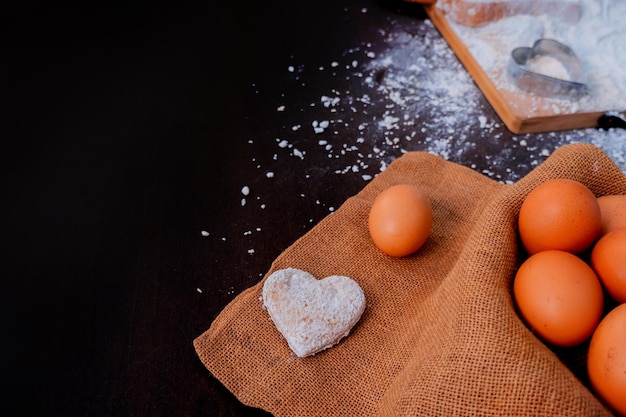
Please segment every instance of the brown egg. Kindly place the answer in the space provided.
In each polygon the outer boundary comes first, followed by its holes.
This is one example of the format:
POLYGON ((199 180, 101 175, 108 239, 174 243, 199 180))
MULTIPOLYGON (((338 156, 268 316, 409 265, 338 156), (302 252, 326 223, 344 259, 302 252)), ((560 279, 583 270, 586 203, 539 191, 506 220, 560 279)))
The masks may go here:
POLYGON ((622 304, 609 312, 602 320, 593 334, 588 351, 587 366, 589 378, 594 391, 606 405, 622 417, 626 417, 626 304, 622 304))
POLYGON ((590 263, 601 281, 604 287, 611 297, 620 303, 626 303, 626 229, 617 229, 606 234, 599 239, 594 246, 591 253, 590 263))
POLYGON ((532 255, 541 251, 554 249, 575 253, 580 253, 587 249, 595 242, 601 231, 601 221, 600 208, 597 200, 593 193, 582 183, 569 179, 553 179, 540 184, 528 194, 521 206, 518 221, 520 235, 522 242, 528 253, 532 255))
POLYGON ((519 268, 514 279, 513 291, 515 300, 521 315, 526 322, 539 337, 551 344, 564 347, 574 346, 585 341, 591 336, 601 317, 603 309, 603 292, 600 282, 591 267, 575 255, 564 251, 550 250, 540 252, 527 259, 519 268))
POLYGON ((412 185, 402 184, 387 188, 376 197, 370 210, 368 221, 369 232, 373 241, 377 247, 385 253, 392 256, 401 257, 414 253, 424 244, 430 233, 433 222, 433 214, 429 199, 421 190, 412 185))
POLYGON ((597 199, 601 212, 602 234, 605 234, 613 230, 622 228, 626 228, 626 195, 609 195, 605 196, 602 196, 597 199))

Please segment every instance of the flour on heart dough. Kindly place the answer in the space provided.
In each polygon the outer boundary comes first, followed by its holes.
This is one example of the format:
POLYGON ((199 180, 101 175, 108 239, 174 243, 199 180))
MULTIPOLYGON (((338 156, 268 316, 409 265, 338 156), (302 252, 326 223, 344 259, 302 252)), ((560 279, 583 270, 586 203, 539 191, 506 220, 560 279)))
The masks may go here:
POLYGON ((273 323, 286 340, 292 351, 299 357, 306 357, 333 346, 347 335, 360 318, 365 308, 365 295, 360 286, 349 277, 334 275, 318 280, 308 272, 293 268, 289 268, 276 271, 269 276, 264 284, 262 294, 263 305, 267 310, 273 323))

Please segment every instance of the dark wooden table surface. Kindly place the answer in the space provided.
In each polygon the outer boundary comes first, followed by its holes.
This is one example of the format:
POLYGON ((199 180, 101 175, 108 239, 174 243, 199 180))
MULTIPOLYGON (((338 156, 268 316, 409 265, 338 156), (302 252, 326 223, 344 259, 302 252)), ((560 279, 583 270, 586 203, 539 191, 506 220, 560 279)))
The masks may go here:
POLYGON ((515 182, 544 160, 558 145, 585 140, 600 145, 623 166, 624 133, 593 130, 517 136, 507 131, 425 15, 421 7, 392 0, 177 2, 164 6, 145 1, 116 0, 97 4, 31 1, 5 3, 1 14, 0 99, 2 106, 2 139, 3 279, 0 347, 2 355, 3 416, 225 416, 266 415, 241 405, 200 363, 191 344, 238 293, 259 281, 277 255, 364 186, 391 161, 408 151, 432 152, 469 167, 497 181, 515 182))

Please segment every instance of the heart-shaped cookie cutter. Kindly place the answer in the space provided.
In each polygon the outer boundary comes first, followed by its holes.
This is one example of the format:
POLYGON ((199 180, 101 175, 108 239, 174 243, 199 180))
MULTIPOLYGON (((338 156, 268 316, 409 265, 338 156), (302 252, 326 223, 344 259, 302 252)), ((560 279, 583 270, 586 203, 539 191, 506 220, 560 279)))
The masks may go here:
POLYGON ((518 47, 512 51, 508 69, 509 75, 518 88, 544 96, 563 98, 578 98, 587 93, 586 77, 582 66, 577 56, 569 47, 555 40, 542 38, 536 41, 532 47, 518 47), (551 58, 559 62, 566 71, 568 79, 558 78, 547 73, 542 73, 532 69, 530 65, 535 59, 551 58))

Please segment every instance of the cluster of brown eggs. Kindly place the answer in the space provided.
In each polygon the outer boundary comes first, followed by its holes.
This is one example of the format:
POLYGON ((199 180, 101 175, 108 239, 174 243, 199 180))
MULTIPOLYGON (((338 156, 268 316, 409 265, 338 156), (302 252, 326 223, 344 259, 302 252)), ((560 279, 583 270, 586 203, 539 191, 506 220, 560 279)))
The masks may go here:
POLYGON ((536 335, 550 344, 563 347, 578 345, 591 339, 587 357, 587 368, 590 381, 597 395, 618 414, 626 416, 626 195, 603 196, 598 198, 582 183, 569 179, 553 179, 540 184, 527 195, 521 206, 518 223, 521 241, 529 256, 519 268, 514 279, 513 292, 520 314, 536 335), (605 297, 610 297, 616 306, 605 315, 605 297))
MULTIPOLYGON (((626 194, 596 197, 590 189, 578 181, 561 178, 543 182, 530 191, 522 203, 518 218, 519 236, 528 256, 517 271, 513 282, 513 296, 521 316, 536 335, 549 344, 562 347, 578 346, 591 338, 587 358, 589 379, 597 395, 612 409, 620 415, 626 416, 626 194), (612 298, 616 306, 606 313, 606 297, 612 298)), ((427 195, 414 185, 400 184, 385 189, 376 197, 369 212, 368 227, 373 242, 383 252, 394 257, 404 257, 417 251, 427 240, 433 225, 433 212, 427 195)))

